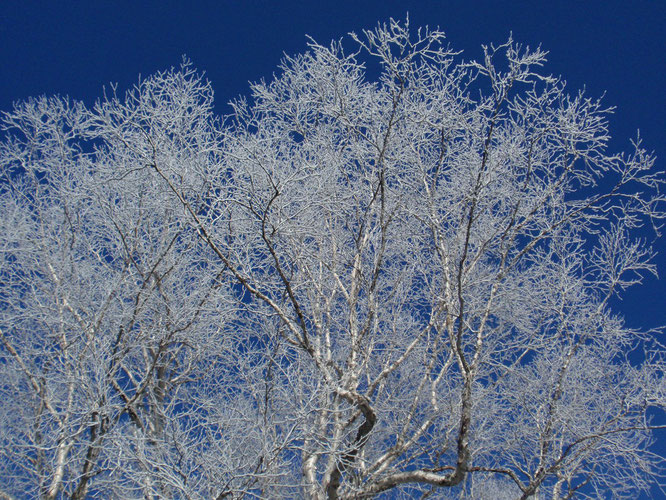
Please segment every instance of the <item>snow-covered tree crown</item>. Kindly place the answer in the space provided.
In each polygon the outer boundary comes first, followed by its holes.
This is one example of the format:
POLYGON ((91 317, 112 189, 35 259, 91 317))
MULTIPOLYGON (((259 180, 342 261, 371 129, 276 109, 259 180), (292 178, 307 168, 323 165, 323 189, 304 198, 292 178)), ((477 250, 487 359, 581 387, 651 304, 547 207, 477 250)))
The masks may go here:
POLYGON ((637 140, 630 155, 608 154, 607 108, 580 92, 569 96, 561 79, 541 75, 546 53, 508 43, 486 47, 481 61, 467 61, 444 45, 443 33, 393 22, 325 47, 312 41, 306 54, 285 58, 277 77, 251 86, 251 99, 233 101, 231 117, 215 119, 211 86, 187 64, 142 81, 123 98, 110 94, 91 108, 59 98, 29 100, 4 115, 5 140, 0 147, 2 259, 0 294, 0 369, 3 373, 0 470, 3 496, 161 498, 368 498, 382 494, 397 498, 510 498, 633 497, 653 481, 663 459, 649 452, 653 425, 647 411, 664 406, 663 353, 654 333, 628 329, 610 305, 612 297, 655 270, 650 249, 634 237, 663 220, 662 175, 637 140), (378 65, 376 78, 365 68, 378 65))

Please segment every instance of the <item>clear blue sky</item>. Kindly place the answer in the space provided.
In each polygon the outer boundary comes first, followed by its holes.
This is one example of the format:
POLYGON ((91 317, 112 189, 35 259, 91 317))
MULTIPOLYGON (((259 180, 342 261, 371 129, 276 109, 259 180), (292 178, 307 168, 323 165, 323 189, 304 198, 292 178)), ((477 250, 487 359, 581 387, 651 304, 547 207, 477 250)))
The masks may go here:
MULTIPOLYGON (((453 47, 463 50, 466 58, 479 57, 481 43, 504 42, 511 31, 515 40, 533 46, 541 44, 550 53, 547 71, 564 76, 573 92, 584 86, 591 97, 606 94, 605 103, 618 108, 610 124, 614 150, 629 149, 629 141, 639 128, 646 147, 656 152, 661 170, 666 169, 666 65, 664 35, 666 27, 666 1, 562 1, 434 0, 240 1, 113 1, 48 2, 4 0, 0 6, 0 110, 10 110, 12 102, 36 95, 62 94, 91 104, 109 82, 118 82, 120 91, 153 72, 175 66, 185 53, 211 79, 220 113, 226 112, 225 102, 248 91, 248 82, 272 75, 283 53, 294 54, 306 50, 306 33, 322 43, 374 25, 391 17, 403 19, 408 11, 413 26, 429 24, 444 29, 453 47)), ((666 280, 647 279, 644 287, 630 291, 620 305, 630 326, 650 327, 666 324, 666 280)), ((666 238, 657 244, 660 274, 666 278, 666 238)))

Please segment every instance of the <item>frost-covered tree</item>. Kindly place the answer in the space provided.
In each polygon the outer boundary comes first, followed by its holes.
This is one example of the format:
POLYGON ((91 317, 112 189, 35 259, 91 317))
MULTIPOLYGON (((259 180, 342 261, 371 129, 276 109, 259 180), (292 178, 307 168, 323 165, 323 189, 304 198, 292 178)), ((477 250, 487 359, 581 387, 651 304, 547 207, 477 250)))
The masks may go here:
POLYGON ((60 98, 29 100, 3 116, 5 137, 0 148, 0 342, 0 496, 56 498, 452 498, 634 498, 659 478, 663 458, 651 452, 653 417, 666 405, 663 350, 655 332, 629 329, 612 306, 617 295, 655 269, 650 248, 638 237, 656 233, 664 217, 663 176, 636 139, 630 154, 608 153, 607 107, 581 93, 568 94, 563 81, 541 73, 546 53, 513 43, 485 47, 481 61, 467 61, 443 44, 443 33, 392 22, 326 47, 312 42, 307 54, 286 58, 274 80, 253 85, 250 99, 233 101, 231 115, 215 119, 210 85, 188 65, 146 79, 124 96, 107 95, 92 108, 60 98))

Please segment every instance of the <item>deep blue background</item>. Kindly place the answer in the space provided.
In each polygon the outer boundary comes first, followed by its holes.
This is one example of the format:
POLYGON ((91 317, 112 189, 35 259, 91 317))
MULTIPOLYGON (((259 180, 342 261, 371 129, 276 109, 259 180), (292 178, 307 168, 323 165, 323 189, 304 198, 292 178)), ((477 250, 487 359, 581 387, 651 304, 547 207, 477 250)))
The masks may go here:
MULTIPOLYGON (((589 96, 605 96, 605 104, 618 107, 611 121, 612 148, 619 151, 628 149, 639 128, 646 147, 666 160, 666 65, 664 37, 666 26, 666 1, 527 1, 419 0, 349 1, 194 1, 38 2, 2 0, 0 7, 0 110, 9 110, 13 102, 41 94, 60 94, 91 103, 101 95, 103 85, 118 83, 121 92, 143 76, 177 65, 185 53, 213 84, 219 113, 228 112, 225 103, 248 90, 248 82, 271 76, 284 52, 292 55, 306 50, 306 33, 323 44, 390 18, 403 19, 408 11, 412 26, 428 25, 443 28, 453 48, 462 49, 466 58, 480 57, 482 43, 502 43, 511 31, 516 41, 550 50, 547 72, 565 77, 572 92, 585 86, 589 96)), ((666 280, 647 279, 643 287, 630 290, 619 305, 630 326, 647 328, 666 324, 666 280)), ((657 243, 659 272, 666 277, 666 240, 657 243)), ((658 161, 659 169, 664 170, 664 160, 658 161)))

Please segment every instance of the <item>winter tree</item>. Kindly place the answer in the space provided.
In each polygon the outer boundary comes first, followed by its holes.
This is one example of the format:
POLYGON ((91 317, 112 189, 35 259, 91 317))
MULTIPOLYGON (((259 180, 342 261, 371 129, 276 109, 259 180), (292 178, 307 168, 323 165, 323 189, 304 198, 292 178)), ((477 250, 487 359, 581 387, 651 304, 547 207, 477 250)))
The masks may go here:
POLYGON ((650 449, 666 398, 663 351, 656 332, 629 329, 613 306, 620 293, 656 270, 649 245, 664 217, 663 177, 637 139, 627 155, 608 152, 608 108, 541 71, 547 54, 512 42, 484 47, 481 60, 467 60, 444 44, 444 33, 393 22, 326 46, 311 42, 308 53, 286 58, 273 80, 252 85, 250 98, 232 101, 230 116, 215 118, 210 84, 188 64, 150 77, 122 96, 113 91, 91 107, 62 98, 40 98, 21 103, 3 116, 0 197, 0 498, 310 498, 314 499, 405 498, 511 499, 632 498, 659 480, 663 458, 650 449))

